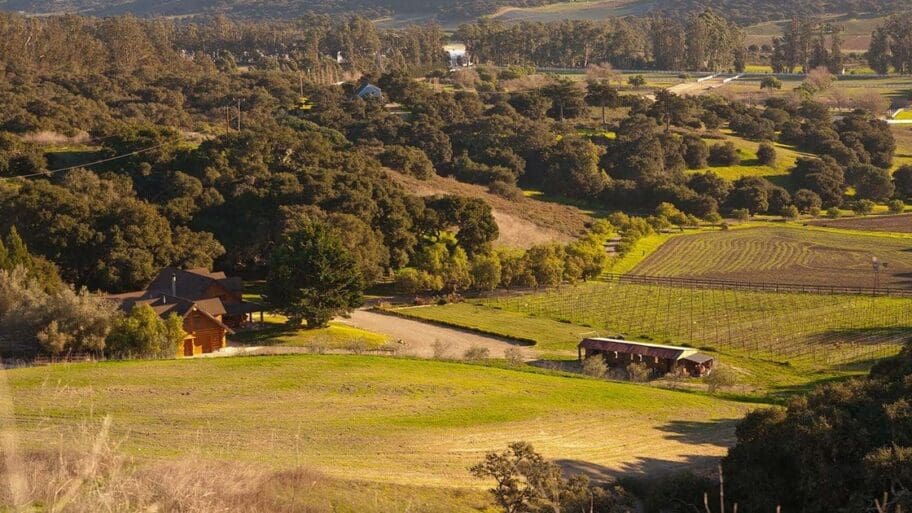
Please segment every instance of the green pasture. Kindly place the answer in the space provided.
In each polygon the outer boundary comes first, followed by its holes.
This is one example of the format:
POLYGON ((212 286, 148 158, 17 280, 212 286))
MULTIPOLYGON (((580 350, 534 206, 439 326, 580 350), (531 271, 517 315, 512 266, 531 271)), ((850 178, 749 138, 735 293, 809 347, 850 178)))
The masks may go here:
MULTIPOLYGON (((623 328, 625 320, 618 320, 617 324, 590 323, 580 317, 577 324, 560 315, 558 310, 547 312, 539 309, 535 302, 550 300, 553 296, 545 296, 545 292, 540 299, 537 294, 517 296, 510 306, 504 307, 502 301, 484 300, 438 306, 399 308, 397 312, 419 320, 429 320, 467 328, 477 329, 503 336, 534 340, 539 357, 548 360, 571 360, 577 358, 577 346, 581 339, 588 336, 608 336, 624 335, 629 338, 690 345, 686 341, 658 336, 628 333, 615 328, 623 328)), ((785 364, 781 359, 773 359, 766 356, 751 356, 751 351, 731 346, 717 346, 699 345, 703 351, 713 354, 721 364, 737 370, 739 391, 774 400, 782 395, 805 389, 815 383, 859 373, 865 367, 839 366, 825 368, 800 359, 785 364)), ((562 291, 569 294, 589 285, 584 285, 562 291)), ((656 325, 654 335, 662 333, 661 325, 656 325)), ((616 320, 618 313, 604 315, 616 320)), ((636 325, 636 319, 631 318, 626 321, 636 325)), ((640 292, 647 289, 639 288, 634 290, 640 292)), ((662 380, 657 385, 665 385, 662 380)))
POLYGON ((611 473, 638 475, 647 471, 671 471, 707 463, 707 457, 722 455, 732 439, 733 424, 750 406, 709 396, 547 372, 524 366, 518 369, 447 362, 384 357, 327 355, 273 356, 89 363, 6 370, 18 438, 24 450, 54 447, 88 425, 96 425, 104 415, 112 417, 112 437, 119 441, 119 450, 142 461, 166 459, 251 463, 280 468, 307 467, 333 478, 399 485, 476 490, 489 484, 473 480, 467 469, 485 454, 515 440, 529 440, 544 456, 611 473), (594 441, 592 432, 607 434, 594 441))

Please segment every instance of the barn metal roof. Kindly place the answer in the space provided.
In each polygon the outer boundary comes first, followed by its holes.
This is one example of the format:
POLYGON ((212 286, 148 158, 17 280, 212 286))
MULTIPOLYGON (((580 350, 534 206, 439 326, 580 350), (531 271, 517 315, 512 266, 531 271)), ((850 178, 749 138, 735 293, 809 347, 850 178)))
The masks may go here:
POLYGON ((614 351, 623 353, 654 357, 673 360, 677 360, 699 354, 696 349, 683 347, 655 344, 608 338, 586 338, 578 345, 583 348, 592 349, 602 351, 614 351))

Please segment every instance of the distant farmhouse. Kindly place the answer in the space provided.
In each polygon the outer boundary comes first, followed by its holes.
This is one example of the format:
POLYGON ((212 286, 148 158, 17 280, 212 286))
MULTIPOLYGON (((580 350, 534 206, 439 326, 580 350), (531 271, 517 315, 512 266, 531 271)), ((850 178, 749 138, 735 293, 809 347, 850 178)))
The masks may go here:
POLYGON ((378 87, 372 84, 367 83, 355 94, 362 99, 382 98, 382 90, 378 87))
POLYGON ((578 356, 580 360, 601 354, 608 366, 615 367, 625 367, 632 363, 641 363, 661 374, 680 373, 695 377, 701 377, 707 375, 712 371, 714 359, 710 356, 691 348, 653 344, 608 338, 586 338, 578 346, 578 356))
POLYGON ((227 276, 222 272, 211 272, 206 269, 183 270, 169 267, 163 269, 145 290, 109 296, 120 303, 121 310, 130 311, 136 304, 148 304, 161 318, 177 313, 183 320, 183 327, 187 336, 178 352, 178 356, 189 356, 216 351, 226 346, 226 336, 233 333, 233 328, 240 327, 253 320, 253 314, 259 311, 262 317, 262 307, 258 304, 244 301, 242 297, 242 282, 240 278, 227 276))

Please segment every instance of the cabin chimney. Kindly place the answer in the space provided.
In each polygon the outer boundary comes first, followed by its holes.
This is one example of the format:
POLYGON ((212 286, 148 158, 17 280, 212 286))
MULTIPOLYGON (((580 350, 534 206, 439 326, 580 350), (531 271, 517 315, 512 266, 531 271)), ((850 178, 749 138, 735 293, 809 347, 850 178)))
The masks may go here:
POLYGON ((171 290, 172 296, 177 297, 176 289, 177 285, 177 282, 176 273, 172 273, 171 286, 171 290))

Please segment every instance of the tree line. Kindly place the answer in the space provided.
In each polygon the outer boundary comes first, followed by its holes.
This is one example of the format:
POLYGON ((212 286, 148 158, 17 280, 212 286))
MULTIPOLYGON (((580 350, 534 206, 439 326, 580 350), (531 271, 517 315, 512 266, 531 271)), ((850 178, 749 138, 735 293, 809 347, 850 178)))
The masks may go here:
POLYGON ((867 57, 869 65, 878 73, 885 74, 891 71, 903 74, 912 74, 912 22, 907 15, 896 14, 890 17, 873 31, 867 57))
POLYGON ((239 66, 251 66, 261 70, 275 69, 303 74, 308 78, 328 83, 341 81, 343 74, 398 68, 427 70, 447 63, 443 48, 443 35, 437 25, 412 26, 397 30, 380 30, 367 18, 360 16, 333 18, 326 15, 308 15, 292 21, 238 21, 219 16, 196 22, 182 22, 163 19, 141 19, 130 16, 95 18, 71 15, 46 17, 30 17, 0 12, 0 77, 24 81, 37 76, 80 77, 88 75, 123 76, 139 73, 138 79, 152 79, 156 73, 196 73, 205 75, 214 67, 224 71, 233 71, 239 66))
POLYGON ((743 71, 745 63, 744 34, 742 30, 710 9, 684 17, 670 17, 657 14, 646 18, 616 18, 598 22, 590 21, 524 22, 507 24, 497 20, 483 19, 460 27, 453 36, 465 44, 467 53, 472 62, 506 65, 531 64, 537 66, 562 67, 586 67, 592 64, 609 63, 618 68, 652 68, 666 70, 720 71, 725 70, 743 71))

